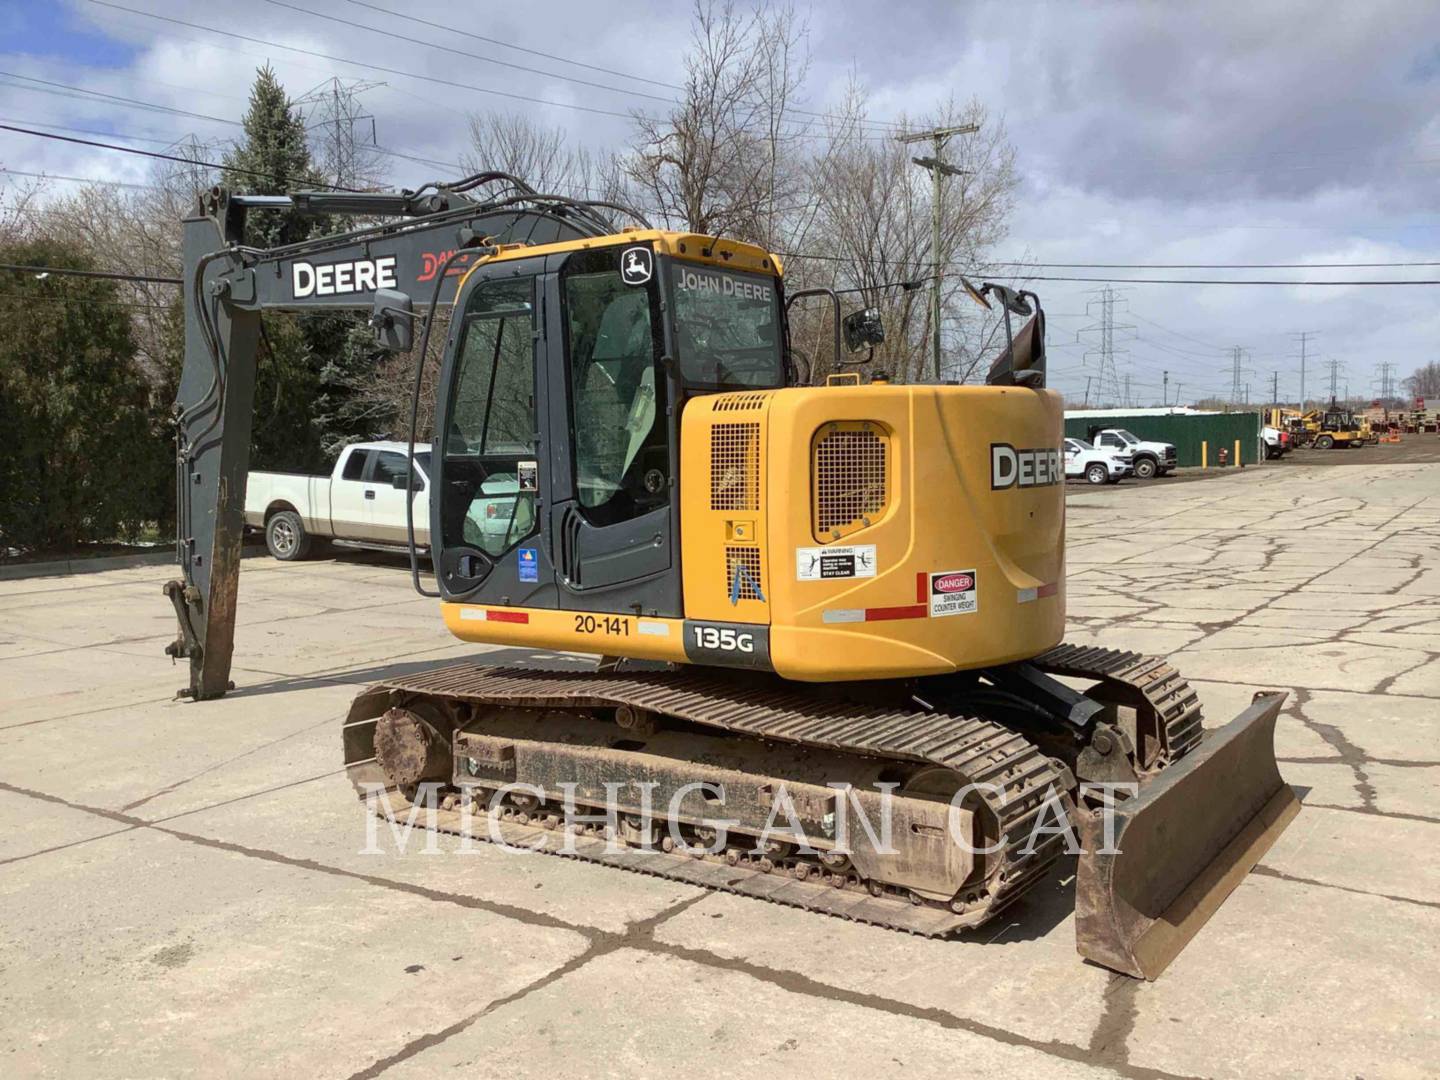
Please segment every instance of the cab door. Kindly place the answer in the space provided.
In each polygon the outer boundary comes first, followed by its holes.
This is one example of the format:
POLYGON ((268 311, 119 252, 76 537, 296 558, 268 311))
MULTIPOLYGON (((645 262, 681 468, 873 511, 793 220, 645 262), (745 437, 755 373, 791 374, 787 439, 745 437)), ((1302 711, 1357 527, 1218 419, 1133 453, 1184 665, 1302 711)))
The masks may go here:
POLYGON ((547 470, 540 468, 546 439, 547 388, 540 280, 543 259, 505 260, 474 271, 457 301, 440 382, 432 462, 431 537, 439 584, 446 599, 529 607, 556 607, 554 577, 541 536, 542 515, 549 496, 547 470))
POLYGON ((550 390, 549 441, 546 454, 552 496, 549 502, 549 544, 555 567, 560 607, 569 610, 682 616, 680 579, 675 540, 678 535, 678 408, 673 366, 668 364, 657 260, 647 244, 619 244, 549 257, 547 264, 547 329, 550 390))

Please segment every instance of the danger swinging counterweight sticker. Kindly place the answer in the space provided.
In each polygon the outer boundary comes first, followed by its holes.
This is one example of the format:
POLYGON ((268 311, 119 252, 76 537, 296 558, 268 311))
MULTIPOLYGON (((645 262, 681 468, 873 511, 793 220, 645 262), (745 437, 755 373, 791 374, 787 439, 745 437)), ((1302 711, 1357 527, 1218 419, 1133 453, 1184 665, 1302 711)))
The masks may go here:
POLYGON ((929 613, 931 617, 937 617, 975 613, 978 609, 978 594, 976 570, 971 570, 930 573, 929 578, 929 613))

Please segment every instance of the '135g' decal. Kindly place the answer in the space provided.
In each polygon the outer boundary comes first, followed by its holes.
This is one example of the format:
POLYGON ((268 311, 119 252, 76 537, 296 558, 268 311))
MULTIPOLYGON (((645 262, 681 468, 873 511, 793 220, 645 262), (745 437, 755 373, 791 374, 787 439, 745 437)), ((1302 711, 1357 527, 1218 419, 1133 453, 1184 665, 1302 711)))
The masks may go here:
POLYGON ((720 623, 700 623, 686 621, 684 638, 686 657, 692 661, 722 666, 770 669, 767 625, 720 623))

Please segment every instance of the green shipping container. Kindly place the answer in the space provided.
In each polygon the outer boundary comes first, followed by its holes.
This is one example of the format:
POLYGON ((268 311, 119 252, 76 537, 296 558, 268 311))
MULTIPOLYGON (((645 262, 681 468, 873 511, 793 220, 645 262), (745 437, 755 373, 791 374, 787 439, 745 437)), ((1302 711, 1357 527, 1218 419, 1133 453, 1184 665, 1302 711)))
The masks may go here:
POLYGON ((1261 437, 1262 418, 1259 412, 1098 415, 1066 412, 1064 434, 1091 445, 1090 429, 1124 428, 1140 439, 1172 443, 1176 446, 1178 466, 1200 466, 1202 443, 1208 443, 1208 465, 1217 467, 1219 450, 1225 447, 1230 457, 1234 457, 1236 440, 1240 443, 1241 464, 1252 465, 1264 461, 1264 449, 1261 437))

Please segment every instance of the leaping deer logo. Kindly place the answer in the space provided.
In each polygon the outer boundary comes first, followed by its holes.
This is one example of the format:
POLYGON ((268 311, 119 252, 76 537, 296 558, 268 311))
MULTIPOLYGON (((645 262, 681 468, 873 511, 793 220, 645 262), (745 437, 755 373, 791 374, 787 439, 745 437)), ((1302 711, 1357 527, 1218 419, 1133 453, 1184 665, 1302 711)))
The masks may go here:
POLYGON ((649 248, 630 248, 624 254, 622 264, 622 276, 627 283, 638 284, 646 282, 650 279, 652 272, 651 258, 649 248))

